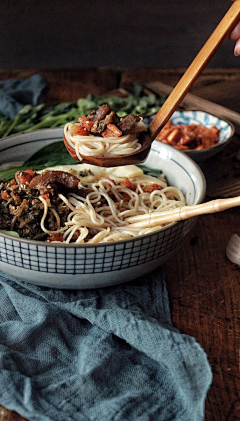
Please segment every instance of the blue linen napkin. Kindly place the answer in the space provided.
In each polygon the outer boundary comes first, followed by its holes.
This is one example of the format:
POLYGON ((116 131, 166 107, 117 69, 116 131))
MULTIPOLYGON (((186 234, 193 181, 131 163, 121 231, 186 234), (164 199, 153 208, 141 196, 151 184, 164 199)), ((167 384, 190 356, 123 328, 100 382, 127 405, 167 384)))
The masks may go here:
POLYGON ((46 80, 43 75, 39 74, 35 74, 28 78, 16 79, 8 79, 0 82, 0 114, 9 118, 13 119, 20 110, 27 104, 36 105, 43 103, 45 95, 48 89, 48 84, 46 80))
POLYGON ((32 421, 197 421, 204 419, 204 408, 206 395, 212 379, 211 370, 205 353, 195 339, 181 333, 172 326, 163 271, 159 268, 148 275, 123 285, 92 290, 77 291, 50 289, 23 282, 0 272, 0 404, 32 421))

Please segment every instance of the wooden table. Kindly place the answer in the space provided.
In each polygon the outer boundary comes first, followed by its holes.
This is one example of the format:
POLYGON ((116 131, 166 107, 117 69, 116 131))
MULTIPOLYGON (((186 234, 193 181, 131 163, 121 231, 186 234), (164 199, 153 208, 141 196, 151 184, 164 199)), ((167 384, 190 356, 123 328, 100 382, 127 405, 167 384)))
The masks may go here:
MULTIPOLYGON (((206 399, 206 421, 233 421, 240 420, 240 269, 229 262, 225 255, 226 245, 231 235, 236 232, 240 235, 240 210, 236 208, 220 213, 199 217, 195 227, 179 252, 168 262, 164 265, 173 323, 181 332, 195 337, 207 354, 213 373, 213 380, 206 399)), ((36 72, 41 72, 48 80, 50 87, 46 100, 47 103, 77 100, 91 92, 97 95, 123 88, 131 88, 133 83, 158 81, 174 86, 183 73, 183 69, 175 70, 143 69, 129 71, 120 69, 100 69, 44 70, 22 70, 0 71, 0 80, 19 77, 27 77, 36 72)), ((191 93, 236 111, 240 113, 240 72, 236 69, 207 69, 198 79, 192 89, 191 93)), ((221 186, 227 181, 236 180, 240 173, 240 165, 234 157, 240 146, 240 138, 238 133, 229 147, 217 158, 211 161, 210 165, 201 165, 208 182, 207 199, 214 195, 213 186, 221 186), (215 174, 212 168, 216 169, 215 174)), ((19 415, 0 406, 0 421, 25 421, 19 415)))

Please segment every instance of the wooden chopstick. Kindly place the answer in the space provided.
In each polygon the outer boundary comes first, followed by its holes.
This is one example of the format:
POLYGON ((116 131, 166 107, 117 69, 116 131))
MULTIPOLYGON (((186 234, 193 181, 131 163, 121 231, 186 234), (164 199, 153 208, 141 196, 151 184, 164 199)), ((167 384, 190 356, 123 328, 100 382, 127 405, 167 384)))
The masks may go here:
POLYGON ((148 129, 152 139, 156 138, 159 132, 171 117, 173 113, 177 108, 190 89, 193 84, 211 59, 224 40, 239 20, 240 16, 240 0, 235 0, 227 12, 211 35, 197 55, 181 78, 149 125, 148 129))
POLYGON ((240 196, 232 198, 224 199, 218 199, 214 200, 201 204, 189 206, 184 206, 177 208, 173 210, 162 212, 154 212, 147 214, 140 215, 126 218, 125 221, 129 223, 128 227, 144 228, 145 227, 156 227, 156 226, 172 222, 188 219, 192 217, 207 214, 219 212, 233 207, 240 206, 240 196))
MULTIPOLYGON (((221 118, 230 120, 235 125, 236 133, 240 134, 240 114, 223 106, 202 98, 188 92, 179 105, 179 107, 185 110, 190 109, 201 110, 217 116, 221 118)), ((158 95, 169 95, 174 88, 173 87, 157 81, 151 82, 145 82, 144 85, 149 91, 154 93, 158 95)))

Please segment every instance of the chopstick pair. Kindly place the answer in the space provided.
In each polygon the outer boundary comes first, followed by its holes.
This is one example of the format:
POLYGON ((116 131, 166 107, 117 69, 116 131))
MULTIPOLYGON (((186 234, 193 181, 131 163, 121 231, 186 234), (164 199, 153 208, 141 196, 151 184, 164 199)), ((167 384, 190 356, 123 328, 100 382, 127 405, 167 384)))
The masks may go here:
POLYGON ((201 204, 189 206, 184 206, 177 208, 173 210, 162 212, 156 212, 135 216, 126 218, 125 221, 129 223, 128 228, 138 228, 155 227, 159 225, 184 220, 193 217, 201 215, 214 213, 223 211, 233 207, 240 206, 240 196, 226 199, 218 199, 214 200, 201 204))

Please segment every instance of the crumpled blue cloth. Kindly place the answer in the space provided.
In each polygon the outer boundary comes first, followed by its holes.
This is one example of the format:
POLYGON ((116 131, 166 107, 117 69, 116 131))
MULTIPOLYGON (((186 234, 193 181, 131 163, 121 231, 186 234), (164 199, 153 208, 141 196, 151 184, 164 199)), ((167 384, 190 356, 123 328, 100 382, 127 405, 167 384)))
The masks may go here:
POLYGON ((48 84, 44 76, 40 74, 35 74, 29 78, 15 79, 8 79, 0 82, 0 114, 13 119, 20 110, 27 104, 36 105, 43 103, 45 95, 48 89, 48 84))
POLYGON ((212 375, 206 354, 194 338, 182 334, 172 326, 163 271, 159 268, 148 275, 123 285, 92 290, 77 291, 50 289, 33 285, 0 273, 0 404, 32 421, 194 421, 203 420, 206 394, 211 383, 212 375))

